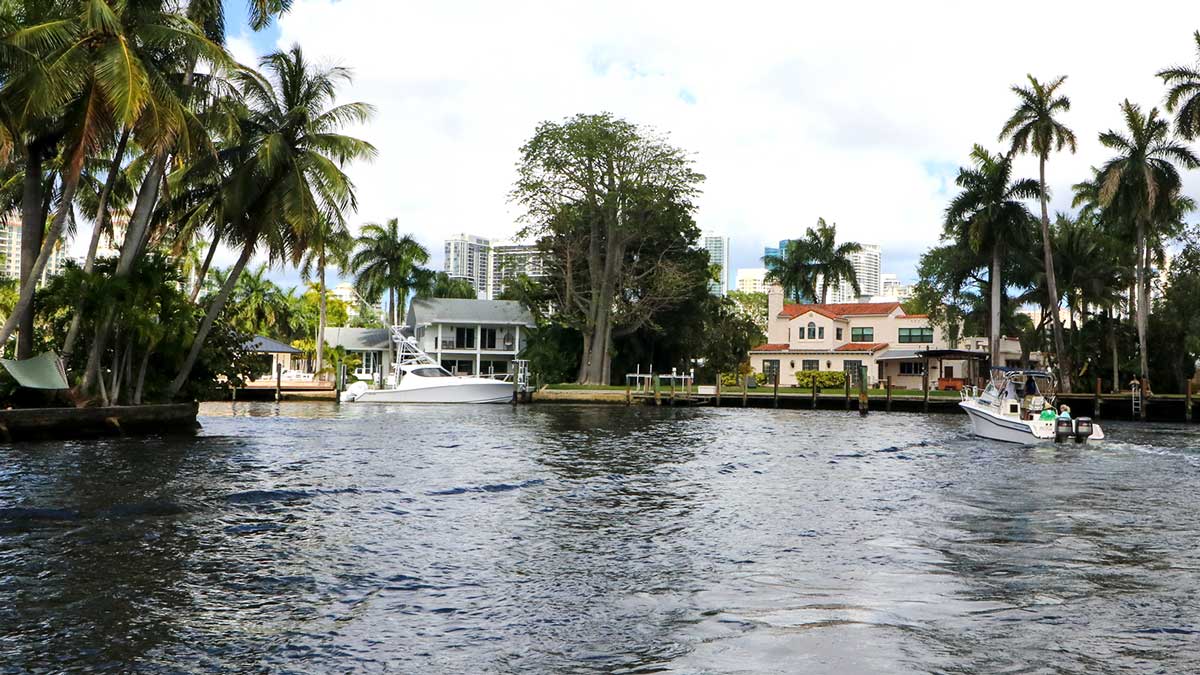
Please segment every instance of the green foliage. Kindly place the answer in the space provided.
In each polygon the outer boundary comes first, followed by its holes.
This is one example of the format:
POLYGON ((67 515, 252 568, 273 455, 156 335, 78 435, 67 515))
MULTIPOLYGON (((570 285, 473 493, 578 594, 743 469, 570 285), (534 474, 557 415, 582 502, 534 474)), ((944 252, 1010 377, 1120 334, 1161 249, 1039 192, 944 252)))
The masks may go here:
POLYGON ((815 299, 822 303, 826 302, 829 289, 843 282, 849 283, 857 295, 859 291, 857 275, 849 256, 862 250, 861 245, 855 242, 836 243, 836 223, 830 225, 819 217, 816 229, 808 227, 803 238, 789 240, 781 254, 764 256, 763 261, 768 270, 767 280, 781 284, 786 294, 797 302, 815 299), (817 282, 820 277, 822 283, 818 289, 817 282))
POLYGON ((734 305, 737 312, 752 322, 758 327, 760 333, 765 336, 769 325, 768 311, 769 301, 767 293, 761 292, 730 291, 726 296, 734 305))
POLYGON ((846 380, 846 376, 845 372, 839 371, 823 371, 799 370, 794 373, 798 386, 804 388, 811 388, 815 385, 822 389, 844 388, 846 380))
POLYGON ((537 383, 559 383, 573 380, 577 371, 583 343, 577 330, 555 324, 543 324, 522 334, 527 344, 519 357, 530 360, 530 372, 537 383))
POLYGON ((429 258, 429 252, 410 235, 402 235, 399 231, 398 218, 392 218, 384 225, 369 223, 363 226, 350 262, 350 267, 355 275, 355 284, 359 293, 372 304, 387 294, 391 324, 397 324, 403 320, 402 306, 411 291, 423 292, 430 287, 433 280, 430 272, 421 267, 429 258))

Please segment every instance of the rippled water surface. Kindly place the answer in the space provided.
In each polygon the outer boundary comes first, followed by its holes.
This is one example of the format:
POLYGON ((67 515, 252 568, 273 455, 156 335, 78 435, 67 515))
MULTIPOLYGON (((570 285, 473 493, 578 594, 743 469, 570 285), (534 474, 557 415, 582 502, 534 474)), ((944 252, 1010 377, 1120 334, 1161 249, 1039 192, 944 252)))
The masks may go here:
POLYGON ((1200 438, 1194 429, 1111 425, 1105 446, 1024 448, 971 439, 963 417, 824 412, 557 406, 424 407, 242 403, 205 405, 199 437, 0 447, 0 672, 91 670, 155 672, 606 672, 1021 673, 1198 672, 1200 661, 1200 438))

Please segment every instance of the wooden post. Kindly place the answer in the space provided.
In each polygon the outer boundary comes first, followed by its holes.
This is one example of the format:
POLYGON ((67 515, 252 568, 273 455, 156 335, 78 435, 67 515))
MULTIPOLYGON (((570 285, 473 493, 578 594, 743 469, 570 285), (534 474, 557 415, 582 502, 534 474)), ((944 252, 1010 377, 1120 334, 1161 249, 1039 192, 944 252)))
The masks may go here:
POLYGON ((859 385, 859 411, 860 415, 864 416, 868 414, 869 403, 867 389, 867 366, 860 366, 859 385))
POLYGON ((1192 401, 1193 387, 1192 380, 1188 379, 1186 386, 1185 407, 1185 422, 1191 423, 1192 419, 1192 401))
POLYGON ((1141 381, 1141 396, 1140 417, 1140 421, 1147 422, 1147 406, 1149 399, 1150 388, 1148 381, 1148 376, 1141 381))
POLYGON ((926 358, 925 363, 925 367, 922 378, 923 398, 923 411, 927 413, 929 409, 929 397, 930 393, 929 388, 928 360, 926 358))
POLYGON ((281 400, 281 376, 283 368, 282 363, 277 362, 275 363, 276 369, 275 398, 276 402, 281 400))
POLYGON ((892 380, 891 376, 886 376, 886 411, 891 413, 892 407, 892 380))
POLYGON ((813 377, 811 389, 811 401, 812 409, 817 409, 818 403, 819 388, 815 374, 813 377))
POLYGON ((721 404, 721 373, 718 372, 716 375, 715 386, 715 405, 719 408, 721 404))
POLYGON ((778 409, 778 398, 779 378, 780 376, 778 370, 774 373, 773 402, 773 407, 778 409))
POLYGON ((851 406, 850 402, 851 380, 850 373, 843 368, 843 371, 845 375, 845 384, 844 389, 845 409, 850 410, 851 406))
POLYGON ((626 404, 631 406, 632 400, 632 381, 630 375, 626 374, 626 404))
POLYGON ((1096 380, 1094 396, 1094 400, 1093 413, 1092 417, 1096 420, 1100 419, 1102 400, 1102 378, 1098 376, 1096 380))
POLYGON ((748 379, 749 375, 743 375, 740 375, 742 382, 742 406, 744 409, 747 405, 748 379))
POLYGON ((675 405, 676 391, 676 371, 673 367, 671 378, 670 403, 673 407, 675 405))
POLYGON ((655 406, 661 406, 660 376, 656 375, 652 377, 653 382, 654 396, 655 406))

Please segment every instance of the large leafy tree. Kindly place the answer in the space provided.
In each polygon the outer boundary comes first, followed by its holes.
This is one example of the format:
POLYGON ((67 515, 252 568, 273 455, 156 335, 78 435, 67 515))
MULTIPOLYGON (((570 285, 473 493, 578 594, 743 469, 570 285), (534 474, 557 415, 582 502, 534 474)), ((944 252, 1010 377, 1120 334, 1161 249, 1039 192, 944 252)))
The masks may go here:
POLYGON ((339 133, 342 126, 367 121, 374 109, 365 103, 334 104, 338 85, 351 79, 349 71, 340 67, 319 67, 307 61, 299 45, 265 56, 260 62, 267 76, 243 70, 236 78, 247 105, 235 141, 218 158, 229 168, 222 181, 223 216, 228 220, 222 229, 241 250, 229 279, 213 298, 191 348, 170 388, 172 396, 182 389, 215 319, 221 313, 242 271, 258 247, 264 247, 270 256, 298 263, 304 255, 310 224, 356 206, 353 184, 341 168, 350 161, 373 157, 376 149, 365 141, 339 133))
POLYGON ((676 264, 682 250, 693 246, 699 234, 691 215, 703 176, 696 172, 688 155, 658 134, 606 113, 577 115, 560 122, 543 122, 522 148, 512 199, 524 209, 525 235, 536 237, 552 262, 553 292, 559 320, 582 333, 583 353, 577 380, 581 383, 609 383, 614 336, 632 333, 652 320, 656 313, 691 296, 696 284, 706 284, 707 268, 696 273, 692 266, 676 264))
POLYGON ((1138 333, 1140 377, 1148 382, 1149 370, 1147 347, 1149 306, 1148 274, 1156 250, 1160 250, 1163 236, 1180 223, 1183 211, 1190 208, 1190 201, 1180 199, 1182 181, 1177 167, 1194 168, 1200 165, 1200 161, 1192 151, 1172 137, 1169 123, 1160 117, 1156 107, 1144 114, 1140 107, 1126 100, 1121 105, 1126 127, 1124 131, 1109 130, 1100 135, 1100 142, 1117 154, 1102 167, 1098 178, 1100 206, 1110 215, 1131 224, 1135 247, 1135 314, 1138 333))
POLYGON ((963 248, 981 256, 980 262, 989 261, 990 318, 989 331, 990 354, 993 365, 999 364, 999 341, 1001 333, 1001 308, 1004 289, 1002 270, 1005 254, 1010 248, 1023 246, 1029 242, 1033 216, 1023 202, 1041 194, 1037 180, 1012 178, 1011 156, 992 154, 977 144, 971 154, 973 168, 961 168, 955 184, 961 189, 945 210, 944 236, 963 248))
POLYGON ((1028 75, 1029 86, 1014 85, 1011 89, 1018 99, 1018 104, 1000 133, 1000 140, 1011 139, 1011 153, 1031 153, 1039 159, 1039 192, 1041 211, 1040 223, 1044 271, 1046 282, 1046 306, 1049 310, 1062 385, 1065 390, 1071 390, 1072 367, 1069 353, 1064 346, 1063 327, 1057 310, 1061 301, 1054 265, 1053 240, 1051 235, 1045 167, 1051 152, 1067 149, 1074 153, 1076 146, 1075 133, 1059 120, 1059 116, 1070 109, 1070 99, 1059 92, 1065 80, 1065 75, 1043 84, 1032 75, 1028 75))
POLYGON ((377 302, 385 293, 388 297, 388 307, 391 325, 399 325, 403 318, 402 309, 410 292, 416 291, 421 292, 431 280, 430 276, 422 266, 429 261, 429 252, 410 235, 400 233, 397 218, 391 218, 384 225, 369 223, 362 227, 349 266, 355 277, 355 284, 359 293, 371 303, 377 302))

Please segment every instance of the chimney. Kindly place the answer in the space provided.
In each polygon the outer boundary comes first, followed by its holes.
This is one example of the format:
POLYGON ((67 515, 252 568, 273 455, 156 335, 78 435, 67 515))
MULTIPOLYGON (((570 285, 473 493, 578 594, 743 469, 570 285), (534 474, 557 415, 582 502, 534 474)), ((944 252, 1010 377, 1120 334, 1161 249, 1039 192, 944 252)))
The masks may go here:
POLYGON ((782 287, 777 284, 770 284, 767 289, 768 299, 768 325, 767 332, 768 342, 775 343, 787 342, 786 333, 786 322, 781 322, 777 318, 783 309, 784 301, 784 293, 782 287), (775 329, 778 321, 779 328, 775 329))

